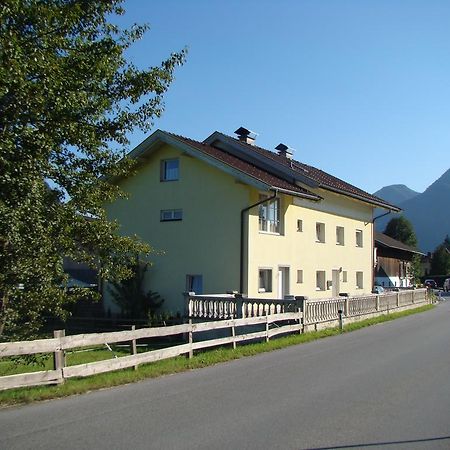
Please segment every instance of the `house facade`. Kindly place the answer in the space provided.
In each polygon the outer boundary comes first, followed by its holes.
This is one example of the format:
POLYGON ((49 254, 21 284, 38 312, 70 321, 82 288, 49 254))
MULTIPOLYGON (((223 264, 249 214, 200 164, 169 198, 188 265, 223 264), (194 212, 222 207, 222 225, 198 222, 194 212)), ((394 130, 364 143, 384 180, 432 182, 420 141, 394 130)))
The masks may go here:
POLYGON ((371 292, 373 276, 373 211, 377 207, 398 211, 396 207, 322 171, 294 160, 290 149, 281 143, 274 152, 255 146, 250 130, 239 128, 237 139, 217 132, 200 142, 158 130, 131 152, 129 156, 138 160, 138 168, 133 176, 116 181, 130 197, 106 205, 108 216, 120 222, 122 234, 137 235, 155 249, 150 258, 153 265, 148 274, 148 288, 159 293, 165 300, 164 307, 172 312, 183 311, 183 292, 193 291, 199 294, 214 294, 238 291, 250 297, 281 298, 287 295, 303 295, 313 298, 336 296, 340 293, 363 294, 371 292))

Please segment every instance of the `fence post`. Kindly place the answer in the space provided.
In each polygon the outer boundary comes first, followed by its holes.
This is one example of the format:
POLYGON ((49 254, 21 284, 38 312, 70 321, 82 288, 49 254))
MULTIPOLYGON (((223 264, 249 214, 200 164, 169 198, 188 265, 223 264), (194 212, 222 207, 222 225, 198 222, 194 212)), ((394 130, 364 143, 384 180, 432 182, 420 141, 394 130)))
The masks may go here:
POLYGON ((380 302, 379 295, 376 295, 376 311, 379 311, 380 309, 380 302))
POLYGON ((299 324, 300 322, 300 312, 302 313, 301 322, 302 326, 300 330, 300 333, 304 333, 305 331, 306 317, 307 301, 308 297, 304 296, 296 296, 295 298, 297 302, 297 305, 299 313, 299 324))
POLYGON ((299 330, 299 334, 303 333, 302 332, 302 325, 301 327, 302 321, 302 310, 300 302, 299 297, 295 297, 297 309, 298 318, 299 330))
POLYGON ((232 324, 231 329, 233 340, 232 344, 234 351, 236 348, 236 336, 235 325, 235 321, 236 320, 232 319, 232 324))
POLYGON ((242 318, 244 317, 243 312, 243 303, 242 294, 240 293, 236 293, 238 294, 235 294, 236 307, 235 316, 237 318, 242 318))
POLYGON ((189 339, 189 359, 192 359, 193 355, 193 350, 192 346, 193 342, 193 332, 192 319, 189 319, 189 333, 188 331, 189 339))
MULTIPOLYGON (((59 383, 64 383, 64 374, 63 369, 65 366, 65 355, 63 350, 59 349, 54 352, 53 362, 54 364, 54 370, 60 370, 61 372, 61 381, 57 382, 59 383)), ((53 334, 54 338, 60 338, 65 336, 65 330, 54 330, 53 334)), ((58 344, 58 349, 60 346, 60 344, 58 344)))
MULTIPOLYGON (((137 348, 136 339, 132 339, 130 342, 130 352, 132 355, 136 355, 137 353, 137 348)), ((134 325, 131 326, 131 331, 135 331, 136 330, 136 326, 134 325)), ((134 367, 134 370, 138 370, 138 365, 137 363, 134 367)))
POLYGON ((416 303, 415 302, 415 292, 413 287, 412 294, 412 304, 416 303))
POLYGON ((340 308, 338 311, 339 321, 339 328, 342 333, 343 330, 343 312, 340 308))
POLYGON ((396 304, 398 308, 400 305, 400 292, 397 292, 397 304, 396 304))
POLYGON ((268 315, 266 311, 266 325, 265 323, 266 329, 266 342, 269 342, 269 313, 268 315))
POLYGON ((344 314, 347 318, 349 316, 349 312, 350 308, 349 309, 350 304, 349 306, 349 300, 350 302, 348 295, 346 298, 345 296, 344 310, 344 314))

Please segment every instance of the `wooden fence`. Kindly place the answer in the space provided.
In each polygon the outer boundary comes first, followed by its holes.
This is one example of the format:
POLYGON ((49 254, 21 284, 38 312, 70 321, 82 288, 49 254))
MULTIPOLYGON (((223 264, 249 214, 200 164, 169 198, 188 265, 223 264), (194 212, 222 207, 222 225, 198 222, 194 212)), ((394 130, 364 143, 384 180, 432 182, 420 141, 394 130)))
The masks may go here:
POLYGON ((237 344, 251 340, 268 340, 276 335, 297 332, 304 332, 312 328, 336 326, 336 322, 359 320, 392 311, 415 307, 428 302, 426 289, 392 292, 384 294, 353 297, 342 297, 318 300, 310 300, 304 297, 285 300, 250 299, 239 296, 196 296, 191 293, 187 298, 188 312, 190 316, 189 323, 165 327, 133 329, 128 331, 123 331, 65 336, 64 331, 54 331, 54 338, 8 343, 0 343, 0 358, 5 357, 46 353, 54 353, 54 370, 42 371, 0 377, 0 390, 36 385, 62 383, 67 378, 87 376, 132 367, 136 368, 140 364, 152 362, 185 354, 192 358, 193 351, 221 345, 232 345, 235 349, 237 344), (66 367, 64 352, 71 349, 124 342, 129 344, 131 354, 123 357, 66 367), (184 335, 184 343, 161 349, 137 353, 136 340, 177 335, 184 335), (196 341, 194 337, 196 333, 215 332, 219 330, 227 330, 228 337, 216 337, 196 341), (192 323, 195 319, 210 319, 206 322, 192 323))
POLYGON ((268 341, 271 337, 281 334, 302 331, 302 315, 300 310, 294 313, 286 313, 247 318, 212 321, 204 323, 192 323, 192 319, 187 324, 156 328, 142 328, 137 330, 65 336, 63 331, 55 331, 55 338, 7 343, 0 343, 0 358, 5 357, 46 353, 54 353, 54 370, 12 375, 0 377, 0 390, 37 385, 62 383, 66 378, 81 377, 132 367, 136 368, 141 364, 174 357, 185 354, 192 358, 193 351, 221 345, 231 344, 235 348, 238 343, 256 339, 268 341), (124 342, 128 342, 130 346, 130 355, 119 357, 112 359, 71 366, 65 366, 64 351, 76 348, 124 342), (137 353, 136 340, 158 337, 181 335, 186 335, 186 343, 176 345, 167 348, 137 353), (229 336, 195 342, 194 335, 199 332, 220 330, 229 329, 229 336), (246 332, 250 326, 259 326, 259 331, 240 333, 244 326, 246 332))

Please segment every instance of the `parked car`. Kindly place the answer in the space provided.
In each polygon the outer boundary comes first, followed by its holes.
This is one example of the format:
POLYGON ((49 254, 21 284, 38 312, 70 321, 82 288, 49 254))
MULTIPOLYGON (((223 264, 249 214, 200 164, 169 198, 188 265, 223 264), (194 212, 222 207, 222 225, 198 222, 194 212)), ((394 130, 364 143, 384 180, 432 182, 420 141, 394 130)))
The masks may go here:
POLYGON ((375 285, 372 291, 372 293, 377 294, 381 294, 385 292, 385 289, 381 286, 376 285, 376 287, 375 285))
POLYGON ((445 279, 443 287, 444 291, 449 292, 450 290, 450 278, 446 278, 448 279, 445 279))
POLYGON ((425 286, 429 288, 436 289, 438 288, 436 281, 432 279, 426 279, 424 283, 425 286))

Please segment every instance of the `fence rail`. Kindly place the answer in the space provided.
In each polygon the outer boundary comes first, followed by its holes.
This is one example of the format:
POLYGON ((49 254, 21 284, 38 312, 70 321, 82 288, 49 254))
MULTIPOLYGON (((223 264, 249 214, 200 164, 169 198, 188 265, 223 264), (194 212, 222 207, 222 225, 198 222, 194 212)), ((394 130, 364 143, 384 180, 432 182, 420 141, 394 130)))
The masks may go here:
POLYGON ((225 319, 245 317, 254 317, 301 310, 304 316, 304 323, 320 323, 338 319, 340 310, 345 317, 357 317, 361 315, 388 311, 398 308, 426 301, 426 289, 392 291, 377 295, 373 294, 364 296, 328 298, 315 300, 304 297, 295 297, 287 300, 246 298, 238 294, 226 296, 203 296, 190 293, 187 297, 187 316, 194 319, 225 319))
POLYGON ((193 351, 220 345, 232 345, 234 349, 238 343, 259 339, 268 340, 276 335, 296 332, 302 333, 312 325, 336 326, 336 320, 357 320, 371 315, 384 313, 399 308, 407 308, 428 301, 426 289, 356 297, 343 297, 320 300, 309 300, 304 297, 285 300, 274 300, 251 299, 239 297, 211 297, 190 295, 188 299, 189 323, 164 327, 135 329, 123 331, 65 336, 63 330, 54 331, 54 338, 8 343, 0 343, 0 358, 5 357, 44 353, 54 353, 54 370, 4 376, 0 377, 0 390, 37 385, 62 383, 66 378, 81 377, 132 367, 185 354, 192 358, 193 351), (130 355, 72 366, 65 366, 64 351, 72 349, 97 345, 126 342, 130 345, 130 355), (183 335, 186 342, 166 348, 137 353, 136 341, 142 339, 176 335, 183 335), (229 330, 229 336, 217 337, 195 341, 193 336, 202 332, 216 332, 220 330, 229 330), (218 319, 193 324, 192 317, 205 318, 205 314, 207 319, 218 319))
POLYGON ((152 362, 185 354, 192 356, 193 351, 220 345, 232 344, 235 349, 236 343, 257 339, 263 339, 267 341, 275 335, 294 332, 302 332, 301 312, 276 314, 238 319, 213 321, 202 323, 194 323, 190 322, 185 324, 158 328, 144 328, 135 330, 106 333, 84 334, 69 336, 64 336, 61 331, 55 331, 56 337, 48 339, 7 343, 0 343, 0 357, 16 356, 28 354, 49 353, 54 353, 55 369, 31 373, 11 375, 0 377, 0 390, 44 384, 55 384, 63 382, 66 378, 81 377, 132 367, 136 367, 140 364, 152 362), (117 358, 72 366, 65 366, 63 354, 65 350, 102 344, 109 344, 129 341, 131 354, 117 358), (188 342, 162 349, 137 353, 135 342, 140 339, 165 336, 172 336, 181 334, 186 335, 188 342), (209 339, 193 342, 195 333, 220 330, 230 329, 230 336, 214 339, 209 339), (239 329, 250 326, 259 326, 258 331, 238 334, 239 329), (278 325, 273 329, 269 328, 273 324, 278 325))

